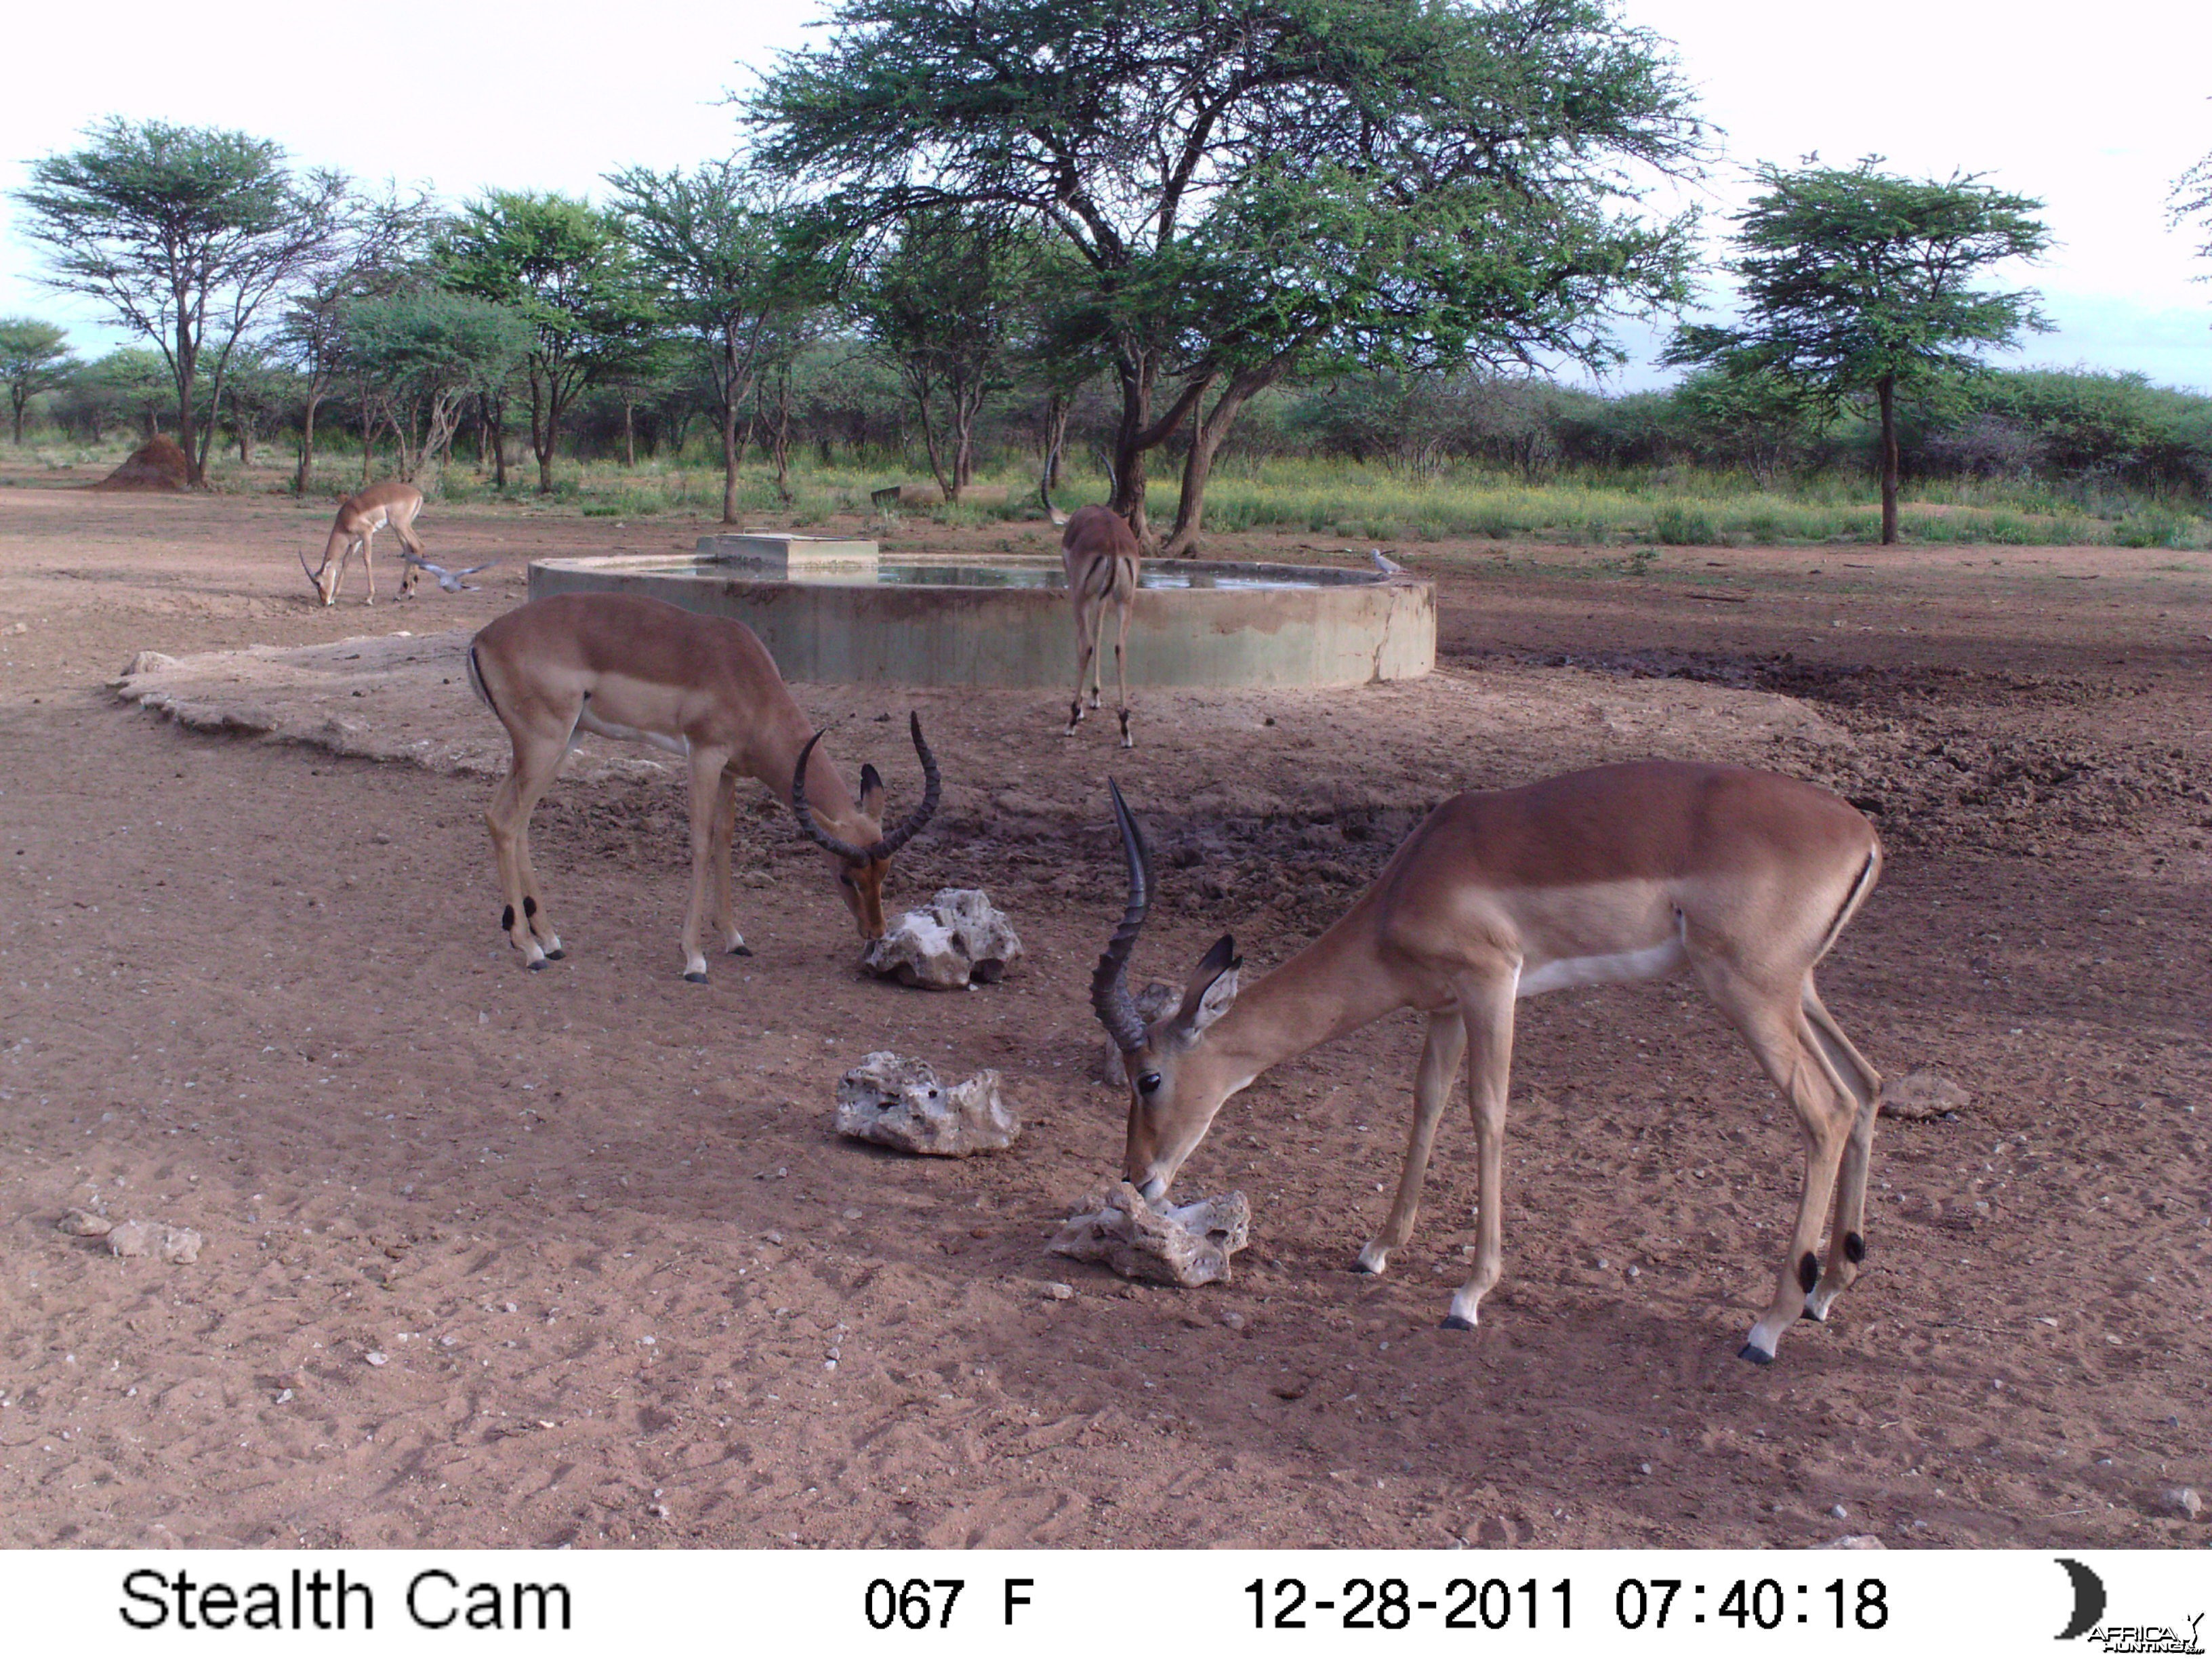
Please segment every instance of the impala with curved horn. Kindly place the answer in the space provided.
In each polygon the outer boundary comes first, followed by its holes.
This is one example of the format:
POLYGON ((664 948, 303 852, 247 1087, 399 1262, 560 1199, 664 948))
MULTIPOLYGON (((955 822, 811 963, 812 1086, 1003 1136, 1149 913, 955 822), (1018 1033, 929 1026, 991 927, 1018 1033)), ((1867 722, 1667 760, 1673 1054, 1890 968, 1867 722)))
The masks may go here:
MULTIPOLYGON (((1139 583, 1141 548, 1127 520, 1104 505, 1085 506, 1070 515, 1057 508, 1049 496, 1049 483, 1058 452, 1056 447, 1040 479, 1040 496, 1051 523, 1063 528, 1061 550, 1079 643, 1079 665, 1066 736, 1073 736, 1084 714, 1083 688, 1086 675, 1091 679, 1090 708, 1100 708, 1103 688, 1103 634, 1109 611, 1115 617, 1120 746, 1133 749, 1126 675, 1126 647, 1131 608, 1139 583)), ((1099 458, 1108 474, 1109 497, 1115 489, 1112 465, 1101 451, 1099 458)))
POLYGON ((1361 1270, 1379 1273, 1410 1236, 1439 1117, 1464 1054, 1478 1148, 1479 1234, 1473 1274, 1453 1297, 1444 1326, 1468 1329, 1502 1271, 1503 1148, 1516 1000, 1553 989, 1690 970, 1793 1106, 1806 1139, 1808 1168, 1775 1297, 1750 1332, 1741 1357, 1765 1364, 1799 1315, 1820 1321, 1861 1269, 1865 1194, 1881 1081, 1820 1002, 1813 972, 1877 881, 1882 860, 1876 832, 1850 805, 1812 784, 1735 767, 1655 761, 1587 769, 1515 789, 1462 793, 1434 808, 1349 910, 1307 947, 1239 995, 1236 946, 1224 936, 1201 961, 1179 1009, 1146 1027, 1126 989, 1125 969, 1154 892, 1149 854, 1138 823, 1109 784, 1128 871, 1128 904, 1092 979, 1092 1006, 1122 1054, 1130 1089, 1124 1173, 1152 1201, 1160 1200, 1225 1101, 1272 1066, 1404 1006, 1428 1016, 1405 1164, 1388 1220, 1358 1256, 1361 1270), (1824 1264, 1814 1251, 1832 1196, 1836 1211, 1824 1264))
POLYGON ((872 765, 863 765, 857 799, 817 749, 819 741, 757 637, 735 620, 695 614, 653 598, 613 594, 566 594, 537 599, 502 616, 477 634, 467 653, 470 683, 508 731, 513 765, 486 811, 505 902, 501 926, 533 970, 565 954, 546 916, 528 848, 528 820, 580 732, 647 743, 684 758, 689 767, 692 884, 682 939, 687 981, 707 981, 701 929, 708 908, 728 953, 750 955, 734 917, 731 864, 738 778, 750 775, 789 799, 799 828, 830 854, 838 886, 865 941, 884 934, 883 890, 892 857, 928 823, 940 801, 940 774, 915 714, 909 732, 926 779, 921 805, 888 832, 880 826, 885 787, 872 765))

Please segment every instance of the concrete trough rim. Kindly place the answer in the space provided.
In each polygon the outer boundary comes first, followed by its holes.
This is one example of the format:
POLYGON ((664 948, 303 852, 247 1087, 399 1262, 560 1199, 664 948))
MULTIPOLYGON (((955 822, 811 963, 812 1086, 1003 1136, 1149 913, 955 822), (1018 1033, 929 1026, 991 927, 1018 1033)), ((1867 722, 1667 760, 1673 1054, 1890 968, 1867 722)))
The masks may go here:
MULTIPOLYGON (((789 681, 917 685, 1069 686, 1077 659, 1071 608, 1064 587, 876 582, 821 570, 794 581, 692 556, 654 553, 534 560, 529 566, 530 597, 570 592, 643 592, 702 613, 730 616, 753 629, 789 681)), ((1178 573, 1297 583, 1287 587, 1140 588, 1131 610, 1128 684, 1131 687, 1327 687, 1420 678, 1435 665, 1434 587, 1418 577, 1329 567, 1176 560, 1178 573)), ((986 553, 900 553, 883 562, 902 566, 1056 568, 1057 557, 986 553)), ((1107 690, 1114 684, 1109 635, 1107 690)))

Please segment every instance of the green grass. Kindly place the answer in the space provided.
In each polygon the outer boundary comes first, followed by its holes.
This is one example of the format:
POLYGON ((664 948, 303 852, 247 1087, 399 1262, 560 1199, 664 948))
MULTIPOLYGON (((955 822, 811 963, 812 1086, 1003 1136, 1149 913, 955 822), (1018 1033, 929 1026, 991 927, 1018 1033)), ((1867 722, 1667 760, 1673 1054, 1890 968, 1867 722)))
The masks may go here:
MULTIPOLYGON (((1877 543, 1881 520, 1872 479, 1858 475, 1820 474, 1765 489, 1749 477, 1678 467, 1620 472, 1565 472, 1534 483, 1512 473, 1460 465, 1415 479, 1338 459, 1230 456, 1217 470, 1208 493, 1205 530, 1213 536, 1273 532, 1340 545, 1405 545, 1450 539, 1583 545, 1777 545, 1877 543)), ((2193 506, 2100 485, 1966 478, 1912 484, 1900 506, 1904 538, 1923 544, 2100 544, 2192 550, 2212 546, 2212 522, 2193 506)), ((902 519, 974 530, 1039 518, 1033 464, 1024 459, 982 469, 976 481, 1007 486, 1005 504, 964 503, 879 515, 868 495, 884 483, 927 476, 921 468, 884 459, 821 465, 811 449, 794 454, 787 501, 759 461, 749 458, 738 490, 739 517, 805 528, 854 514, 890 526, 902 519)), ((712 449, 697 445, 684 456, 652 459, 630 470, 607 459, 561 462, 552 498, 538 495, 534 462, 513 468, 503 495, 464 458, 436 486, 447 501, 511 504, 629 520, 661 514, 719 514, 722 477, 712 449)), ((0 452, 0 465, 21 476, 68 464, 87 468, 118 462, 133 445, 122 436, 98 447, 58 442, 0 452)), ((276 441, 249 474, 224 454, 211 467, 216 489, 274 492, 289 485, 290 447, 276 441)), ((360 453, 341 434, 321 448, 315 494, 335 499, 358 485, 360 453)), ((1146 502, 1156 526, 1173 522, 1178 469, 1157 456, 1146 502)), ((1072 470, 1057 496, 1068 507, 1103 496, 1100 476, 1072 470)))

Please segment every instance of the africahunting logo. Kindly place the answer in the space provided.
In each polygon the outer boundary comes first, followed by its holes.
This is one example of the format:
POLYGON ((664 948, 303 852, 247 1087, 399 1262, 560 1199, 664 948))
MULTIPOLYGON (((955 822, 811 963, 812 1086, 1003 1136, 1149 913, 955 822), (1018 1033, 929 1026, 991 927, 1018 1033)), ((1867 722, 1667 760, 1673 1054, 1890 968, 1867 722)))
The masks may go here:
POLYGON ((2071 1619, 2057 1640, 2080 1639, 2109 1655, 2203 1655, 2205 1651, 2199 1632, 2205 1615, 2202 1611, 2190 1617, 2185 1635, 2173 1626, 2104 1624, 2107 1593, 2099 1574, 2081 1562, 2061 1557, 2058 1564, 2067 1571, 2074 1592, 2075 1606, 2071 1619))

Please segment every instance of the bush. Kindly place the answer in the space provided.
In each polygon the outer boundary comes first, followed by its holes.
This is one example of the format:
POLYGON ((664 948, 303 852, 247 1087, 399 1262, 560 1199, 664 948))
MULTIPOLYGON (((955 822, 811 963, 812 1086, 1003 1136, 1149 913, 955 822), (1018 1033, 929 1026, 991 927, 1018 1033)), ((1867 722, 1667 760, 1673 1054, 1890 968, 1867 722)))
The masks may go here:
POLYGON ((1659 507, 1653 518, 1653 537, 1664 545, 1712 545, 1721 539, 1713 519, 1704 508, 1680 503, 1668 503, 1659 507))

